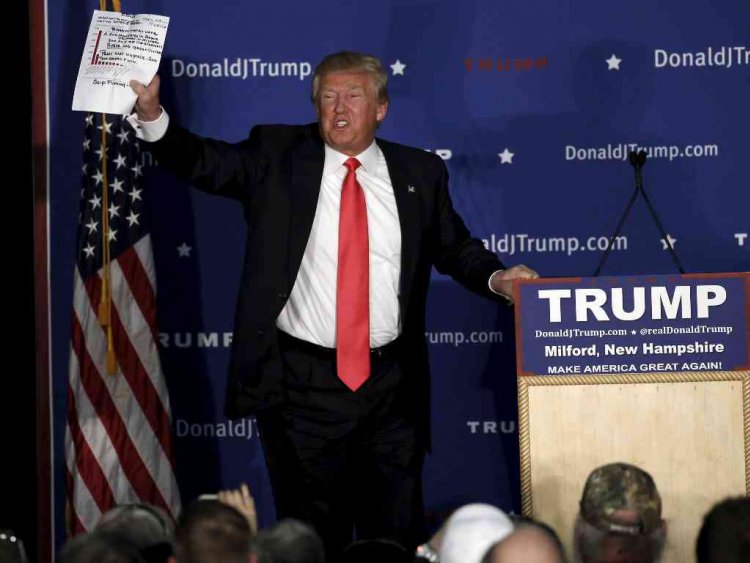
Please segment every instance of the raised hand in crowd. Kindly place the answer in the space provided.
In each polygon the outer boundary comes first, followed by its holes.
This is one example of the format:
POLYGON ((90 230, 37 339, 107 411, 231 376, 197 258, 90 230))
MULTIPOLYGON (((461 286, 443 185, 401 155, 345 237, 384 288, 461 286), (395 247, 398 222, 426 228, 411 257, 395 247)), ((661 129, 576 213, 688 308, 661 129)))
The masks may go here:
POLYGON ((258 530, 257 514, 254 500, 246 483, 242 483, 239 489, 232 489, 219 491, 217 498, 219 501, 236 509, 246 518, 254 535, 258 530))

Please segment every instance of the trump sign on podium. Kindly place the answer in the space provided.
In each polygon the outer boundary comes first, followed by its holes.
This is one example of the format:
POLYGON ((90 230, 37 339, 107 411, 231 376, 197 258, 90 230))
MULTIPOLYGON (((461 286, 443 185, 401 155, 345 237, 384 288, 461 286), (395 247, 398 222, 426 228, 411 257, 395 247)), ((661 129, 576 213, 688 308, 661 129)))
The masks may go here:
POLYGON ((519 284, 516 294, 517 308, 517 367, 519 375, 606 374, 621 373, 715 371, 749 369, 750 274, 733 274, 547 279, 519 284))
POLYGON ((669 541, 664 552, 664 563, 689 561, 702 516, 716 499, 750 493, 750 273, 545 279, 522 281, 515 288, 520 460, 523 513, 550 523, 562 534, 573 527, 583 483, 592 468, 615 461, 628 461, 648 470, 658 484, 669 529, 669 541))

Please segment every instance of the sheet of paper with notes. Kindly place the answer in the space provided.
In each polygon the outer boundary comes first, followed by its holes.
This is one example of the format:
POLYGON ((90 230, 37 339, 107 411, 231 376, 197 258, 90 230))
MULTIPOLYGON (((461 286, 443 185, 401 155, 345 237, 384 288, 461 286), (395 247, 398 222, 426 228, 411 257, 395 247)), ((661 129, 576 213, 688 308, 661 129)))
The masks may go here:
POLYGON ((95 10, 91 21, 82 56, 75 88, 72 110, 116 114, 129 114, 137 97, 128 84, 133 79, 147 85, 157 72, 163 50, 169 19, 164 16, 148 14, 133 15, 95 10))

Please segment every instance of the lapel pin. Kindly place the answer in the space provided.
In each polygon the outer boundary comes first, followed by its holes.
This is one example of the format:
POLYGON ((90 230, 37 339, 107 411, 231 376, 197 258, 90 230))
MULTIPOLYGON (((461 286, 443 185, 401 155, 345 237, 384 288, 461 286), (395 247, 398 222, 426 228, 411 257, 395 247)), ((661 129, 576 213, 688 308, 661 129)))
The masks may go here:
POLYGON ((413 185, 409 185, 408 188, 407 187, 409 193, 415 193, 415 187, 413 185))

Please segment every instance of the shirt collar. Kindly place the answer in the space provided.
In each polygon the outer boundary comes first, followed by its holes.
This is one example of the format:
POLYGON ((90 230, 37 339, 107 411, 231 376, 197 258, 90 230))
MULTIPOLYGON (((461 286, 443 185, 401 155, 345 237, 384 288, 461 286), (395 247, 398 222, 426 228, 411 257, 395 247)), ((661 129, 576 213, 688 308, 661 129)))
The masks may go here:
MULTIPOLYGON (((324 177, 337 171, 349 157, 349 156, 338 151, 326 144, 325 147, 325 157, 323 173, 324 177)), ((375 173, 376 167, 378 162, 379 150, 374 139, 371 144, 361 153, 355 156, 359 161, 363 170, 371 174, 375 173)))

